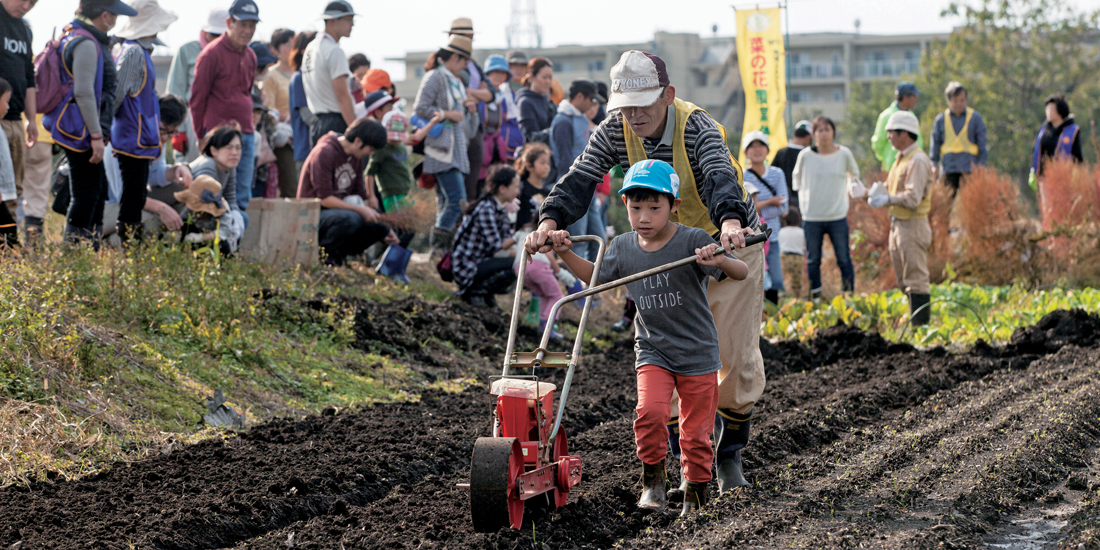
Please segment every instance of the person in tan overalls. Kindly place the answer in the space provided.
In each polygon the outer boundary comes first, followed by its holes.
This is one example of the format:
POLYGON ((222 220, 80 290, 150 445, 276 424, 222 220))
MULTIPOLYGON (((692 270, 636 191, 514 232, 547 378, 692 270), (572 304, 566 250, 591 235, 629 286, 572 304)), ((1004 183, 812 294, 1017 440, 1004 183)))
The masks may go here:
POLYGON ((911 321, 914 325, 926 325, 930 318, 930 282, 927 257, 932 238, 928 217, 930 211, 933 179, 933 165, 927 154, 918 147, 919 124, 915 115, 907 111, 900 111, 891 115, 886 127, 889 140, 898 153, 887 179, 885 193, 873 195, 867 199, 870 205, 877 208, 888 206, 891 219, 889 246, 891 260, 899 288, 909 296, 911 321))
MULTIPOLYGON (((744 190, 742 169, 727 148, 724 129, 702 109, 677 97, 662 59, 651 53, 634 50, 626 52, 611 70, 611 87, 607 117, 592 134, 583 153, 561 178, 540 208, 538 228, 524 239, 528 253, 551 251, 548 233, 568 226, 586 213, 597 185, 616 164, 625 170, 641 160, 654 159, 670 163, 678 175, 682 202, 674 222, 704 230, 749 266, 749 276, 743 281, 724 281, 711 284, 708 291, 711 310, 718 330, 721 366, 719 373, 719 400, 715 423, 715 461, 719 493, 748 484, 741 468, 741 450, 748 442, 752 409, 763 392, 766 380, 759 344, 760 322, 763 310, 764 255, 761 246, 745 247, 745 238, 762 229, 752 197, 744 190)), ((675 395, 669 404, 674 416, 668 425, 673 456, 680 459, 678 401, 675 395)), ((688 482, 682 477, 680 488, 669 493, 670 501, 682 498, 688 482)))

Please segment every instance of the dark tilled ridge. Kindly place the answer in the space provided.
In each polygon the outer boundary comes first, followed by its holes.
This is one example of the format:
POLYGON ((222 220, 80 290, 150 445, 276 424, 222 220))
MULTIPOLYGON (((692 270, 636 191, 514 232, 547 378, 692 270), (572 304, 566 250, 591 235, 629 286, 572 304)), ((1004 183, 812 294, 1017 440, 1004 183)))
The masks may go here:
MULTIPOLYGON (((477 437, 488 433, 490 398, 482 386, 451 394, 425 390, 419 403, 385 404, 343 414, 269 422, 239 436, 207 442, 109 470, 82 480, 0 489, 0 549, 21 540, 24 548, 286 548, 292 538, 295 548, 549 548, 790 546, 841 547, 863 543, 873 547, 934 547, 906 535, 913 529, 930 529, 956 516, 950 527, 939 527, 925 540, 968 546, 976 530, 998 519, 995 498, 1005 498, 1004 506, 1042 492, 1048 479, 1065 478, 1069 459, 1092 437, 1083 420, 1064 421, 1064 411, 1100 411, 1100 398, 1081 386, 1096 369, 1096 351, 1075 348, 1093 332, 1072 329, 1095 318, 1066 311, 1038 324, 1062 341, 1055 355, 1047 344, 1053 337, 1021 337, 1021 342, 1044 341, 1042 350, 1016 343, 1003 347, 977 346, 969 353, 951 354, 940 348, 920 352, 845 326, 833 327, 807 345, 784 343, 765 353, 770 382, 754 416, 753 439, 745 452, 746 472, 754 487, 720 499, 691 520, 679 521, 674 514, 643 514, 634 507, 639 469, 631 427, 635 398, 632 345, 628 336, 587 356, 577 374, 565 419, 572 451, 584 459, 585 477, 562 510, 528 509, 524 529, 476 535, 469 524, 468 494, 454 484, 468 479, 470 449, 477 437), (1043 415, 1058 426, 1045 441, 1027 430, 1029 460, 1054 460, 1035 465, 1038 478, 982 447, 990 429, 1034 429, 1013 419, 1026 416, 1024 407, 989 427, 968 417, 1016 403, 1050 403, 1043 415), (936 491, 923 485, 950 486, 987 475, 964 460, 973 455, 1008 474, 936 506, 920 504, 936 491), (958 471, 924 467, 905 479, 892 472, 924 464, 926 454, 936 463, 957 464, 958 471), (856 478, 843 477, 849 463, 856 478), (1048 389, 1061 397, 1043 400, 1048 389)), ((389 348, 416 368, 436 369, 428 360, 418 361, 415 335, 430 321, 469 314, 461 304, 433 304, 411 299, 391 304, 357 304, 357 333, 364 337, 395 331, 386 342, 359 340, 364 349, 389 348)), ((506 316, 477 312, 436 332, 459 353, 465 370, 483 382, 499 371, 506 316)), ((545 379, 561 383, 561 372, 548 372, 545 379)))

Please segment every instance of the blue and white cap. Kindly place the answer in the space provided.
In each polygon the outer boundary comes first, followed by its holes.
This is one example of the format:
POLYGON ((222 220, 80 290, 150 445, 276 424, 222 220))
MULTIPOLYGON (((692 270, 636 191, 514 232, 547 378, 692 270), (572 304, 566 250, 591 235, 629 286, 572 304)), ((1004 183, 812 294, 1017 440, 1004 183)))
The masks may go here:
POLYGON ((669 163, 659 160, 645 160, 634 164, 626 173, 620 195, 631 188, 644 188, 670 194, 678 198, 680 183, 678 176, 673 168, 669 163))

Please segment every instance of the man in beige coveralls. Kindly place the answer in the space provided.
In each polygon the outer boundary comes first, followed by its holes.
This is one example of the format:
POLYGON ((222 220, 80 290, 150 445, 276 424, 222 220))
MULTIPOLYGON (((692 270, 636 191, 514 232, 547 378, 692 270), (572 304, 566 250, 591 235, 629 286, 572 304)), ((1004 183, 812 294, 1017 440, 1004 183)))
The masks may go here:
POLYGON ((888 205, 891 218, 891 230, 889 236, 889 249, 893 267, 899 288, 909 296, 911 321, 915 326, 928 324, 930 316, 930 284, 927 257, 932 238, 928 217, 931 207, 931 196, 933 188, 933 165, 927 154, 918 147, 919 124, 915 115, 907 111, 900 111, 891 115, 886 127, 889 140, 898 153, 887 179, 887 194, 873 195, 868 200, 870 205, 877 208, 888 205))
MULTIPOLYGON (((682 202, 674 221, 707 231, 749 266, 748 279, 710 283, 708 295, 718 334, 722 367, 719 373, 719 400, 715 423, 715 454, 719 492, 748 484, 742 473, 740 451, 748 443, 751 413, 765 386, 765 375, 758 343, 763 306, 764 260, 762 246, 745 247, 745 237, 760 230, 760 221, 751 197, 742 186, 742 172, 726 146, 724 132, 705 111, 677 97, 662 59, 652 53, 629 50, 612 69, 608 116, 590 136, 586 149, 562 177, 540 209, 538 229, 527 236, 524 244, 530 253, 550 251, 547 232, 568 226, 586 213, 596 186, 615 164, 626 170, 639 160, 654 159, 670 162, 679 176, 682 202)), ((669 404, 674 417, 670 422, 669 431, 673 455, 679 458, 678 399, 674 396, 669 404)), ((670 499, 682 498, 687 479, 682 479, 680 491, 670 493, 670 499)))

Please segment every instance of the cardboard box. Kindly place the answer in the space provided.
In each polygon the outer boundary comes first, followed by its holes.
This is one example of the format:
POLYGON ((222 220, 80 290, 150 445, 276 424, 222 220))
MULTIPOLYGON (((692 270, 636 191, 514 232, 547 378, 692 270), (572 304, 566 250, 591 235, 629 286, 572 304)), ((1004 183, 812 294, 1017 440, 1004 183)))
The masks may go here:
POLYGON ((315 199, 274 199, 252 198, 248 208, 249 224, 240 242, 239 252, 243 255, 283 267, 292 267, 299 264, 309 267, 319 262, 318 229, 321 200, 315 199))

